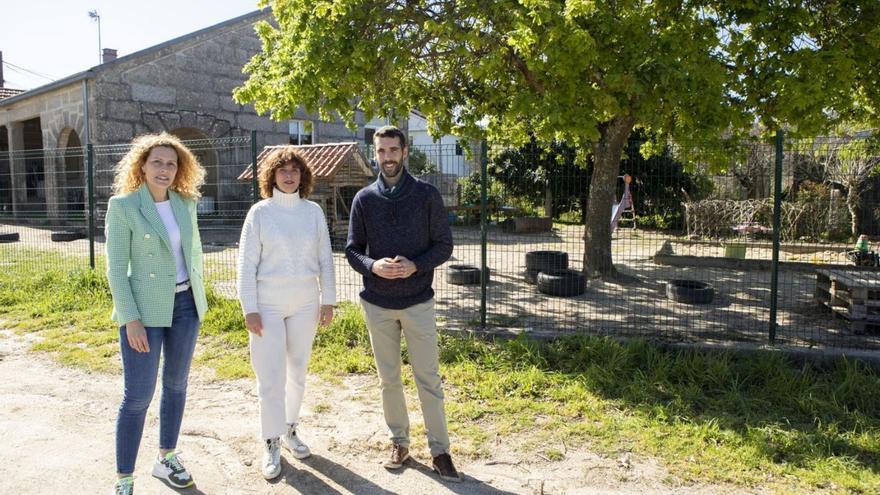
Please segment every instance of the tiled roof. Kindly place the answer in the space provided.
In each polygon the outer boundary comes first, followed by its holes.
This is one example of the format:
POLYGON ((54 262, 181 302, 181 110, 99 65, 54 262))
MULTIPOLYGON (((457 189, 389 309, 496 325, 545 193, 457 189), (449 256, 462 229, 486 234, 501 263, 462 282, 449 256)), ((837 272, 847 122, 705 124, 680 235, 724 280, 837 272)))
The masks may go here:
MULTIPOLYGON (((332 143, 309 145, 286 145, 266 146, 257 157, 257 162, 261 168, 264 158, 275 149, 282 148, 292 148, 301 154, 311 168, 315 179, 331 180, 338 170, 349 158, 353 158, 366 174, 372 174, 355 141, 344 143, 332 143)), ((252 164, 249 164, 238 177, 239 182, 252 180, 252 164)))
POLYGON ((25 90, 17 89, 10 88, 0 87, 0 100, 20 94, 26 91, 25 90))

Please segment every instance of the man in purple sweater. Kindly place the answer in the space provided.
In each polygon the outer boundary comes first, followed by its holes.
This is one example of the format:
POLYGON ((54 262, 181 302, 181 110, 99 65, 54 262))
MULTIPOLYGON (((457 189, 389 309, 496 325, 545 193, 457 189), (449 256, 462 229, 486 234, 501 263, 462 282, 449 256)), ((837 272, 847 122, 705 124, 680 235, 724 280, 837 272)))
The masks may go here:
POLYGON ((411 176, 403 166, 408 150, 404 133, 394 126, 384 126, 374 133, 375 157, 380 169, 379 179, 357 193, 352 204, 346 252, 347 259, 353 268, 363 275, 364 287, 360 294, 381 384, 384 415, 391 435, 392 447, 391 458, 383 465, 389 469, 399 469, 409 457, 409 421, 401 377, 401 331, 405 337, 424 419, 434 469, 442 479, 449 481, 462 480, 451 461, 439 365, 439 355, 432 284, 434 269, 451 257, 453 241, 442 199, 436 188, 411 176))

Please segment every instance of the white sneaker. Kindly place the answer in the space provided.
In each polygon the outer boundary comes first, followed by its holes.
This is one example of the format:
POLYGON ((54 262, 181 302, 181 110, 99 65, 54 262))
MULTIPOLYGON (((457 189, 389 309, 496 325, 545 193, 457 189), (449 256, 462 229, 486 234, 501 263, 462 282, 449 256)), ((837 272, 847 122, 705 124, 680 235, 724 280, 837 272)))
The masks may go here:
POLYGON ((262 464, 262 473, 265 479, 270 480, 276 478, 281 472, 281 458, 279 438, 277 437, 271 439, 265 440, 262 464))
POLYGON ((154 465, 152 473, 153 476, 164 480, 172 486, 178 488, 185 488, 193 485, 194 482, 191 476, 182 464, 178 455, 173 452, 169 452, 165 457, 157 459, 154 465))
POLYGON ((297 435, 296 430, 296 424, 292 424, 288 426, 288 431, 282 437, 282 441, 284 445, 293 455, 296 459, 304 459, 310 456, 311 454, 309 447, 304 443, 301 440, 297 435))

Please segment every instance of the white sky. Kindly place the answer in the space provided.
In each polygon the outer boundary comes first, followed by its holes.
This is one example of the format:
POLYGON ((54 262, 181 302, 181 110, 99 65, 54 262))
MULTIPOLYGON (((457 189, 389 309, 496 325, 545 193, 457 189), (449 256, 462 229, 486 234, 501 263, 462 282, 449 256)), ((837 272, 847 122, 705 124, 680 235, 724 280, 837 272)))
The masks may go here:
POLYGON ((100 16, 101 48, 116 48, 120 57, 257 10, 257 0, 125 0, 4 0, 0 13, 0 50, 3 56, 3 75, 6 87, 21 89, 32 89, 90 68, 99 64, 98 25, 87 13, 96 8, 100 16), (18 67, 50 77, 48 79, 25 72, 18 67))

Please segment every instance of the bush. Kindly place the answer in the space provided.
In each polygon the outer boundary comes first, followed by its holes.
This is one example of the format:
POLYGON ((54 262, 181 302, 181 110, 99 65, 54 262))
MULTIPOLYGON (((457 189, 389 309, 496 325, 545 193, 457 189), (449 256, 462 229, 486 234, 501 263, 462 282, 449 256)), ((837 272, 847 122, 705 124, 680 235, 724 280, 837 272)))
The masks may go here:
MULTIPOLYGON (((683 191, 694 201, 708 197, 713 189, 713 184, 707 177, 687 170, 684 164, 675 158, 668 146, 659 147, 660 152, 646 158, 641 153, 642 146, 649 138, 642 132, 637 132, 630 141, 625 151, 627 156, 621 163, 621 174, 627 173, 633 176, 634 180, 632 187, 634 206, 638 216, 637 221, 640 226, 668 229, 682 230, 685 226, 684 207, 685 195, 683 191)), ((619 184, 618 197, 622 195, 623 184, 619 184)), ((649 142, 654 147, 658 147, 657 143, 649 142)))
POLYGON ((416 148, 412 148, 409 152, 408 157, 408 170, 412 175, 419 176, 425 174, 434 173, 438 172, 438 170, 434 163, 430 162, 426 154, 422 151, 416 148))
MULTIPOLYGON (((480 172, 475 172, 467 177, 459 179, 460 194, 461 205, 479 205, 481 201, 480 172)), ((487 179, 487 203, 492 206, 501 205, 505 204, 503 200, 504 196, 504 192, 501 184, 490 176, 487 179)))

